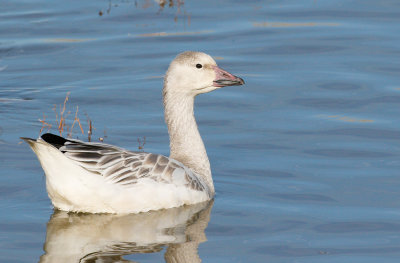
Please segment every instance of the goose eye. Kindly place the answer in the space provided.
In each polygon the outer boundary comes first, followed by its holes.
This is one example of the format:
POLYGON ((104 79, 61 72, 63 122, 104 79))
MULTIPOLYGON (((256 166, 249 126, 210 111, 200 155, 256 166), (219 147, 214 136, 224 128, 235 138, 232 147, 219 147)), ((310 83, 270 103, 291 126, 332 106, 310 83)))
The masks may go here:
POLYGON ((200 64, 196 64, 196 68, 200 69, 201 67, 202 69, 202 65, 200 64))

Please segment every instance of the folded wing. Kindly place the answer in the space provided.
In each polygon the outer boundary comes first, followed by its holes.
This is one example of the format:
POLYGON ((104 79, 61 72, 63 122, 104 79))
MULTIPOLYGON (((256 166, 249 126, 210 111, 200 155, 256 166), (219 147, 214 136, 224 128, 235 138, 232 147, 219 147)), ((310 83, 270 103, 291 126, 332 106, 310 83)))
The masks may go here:
POLYGON ((133 152, 114 146, 101 143, 88 143, 77 140, 68 139, 58 148, 66 156, 82 167, 91 172, 96 173, 103 177, 111 183, 128 187, 133 185, 146 178, 151 179, 158 183, 171 184, 178 186, 185 186, 198 191, 210 192, 205 182, 201 179, 192 171, 179 162, 162 155, 140 152, 133 152))

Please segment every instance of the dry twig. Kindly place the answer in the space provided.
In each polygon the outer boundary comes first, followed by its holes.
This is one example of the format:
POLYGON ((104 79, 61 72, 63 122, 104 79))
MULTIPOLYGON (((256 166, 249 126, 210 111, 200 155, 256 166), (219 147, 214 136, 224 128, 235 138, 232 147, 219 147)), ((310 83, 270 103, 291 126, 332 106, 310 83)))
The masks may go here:
POLYGON ((38 119, 40 123, 41 121, 42 125, 42 126, 39 133, 40 135, 46 126, 47 127, 47 131, 49 131, 51 128, 53 126, 45 121, 46 117, 43 113, 43 120, 39 119, 38 119))
MULTIPOLYGON (((80 130, 82 134, 84 134, 84 130, 78 116, 79 108, 77 105, 76 108, 75 115, 70 126, 67 123, 67 119, 71 112, 72 111, 67 111, 67 103, 69 99, 70 92, 67 92, 63 105, 59 104, 59 109, 58 111, 56 103, 52 109, 55 113, 55 117, 56 127, 61 137, 64 131, 67 132, 67 137, 72 137, 74 128, 76 123, 79 125, 80 130)), ((39 122, 41 122, 42 126, 40 130, 40 135, 46 127, 48 131, 52 128, 52 125, 45 121, 47 116, 43 115, 43 120, 39 118, 39 122)), ((94 126, 93 128, 92 122, 86 112, 85 114, 88 121, 88 139, 90 142, 92 137, 94 126)))
POLYGON ((144 150, 144 146, 146 143, 146 138, 144 135, 143 140, 142 142, 141 138, 139 138, 137 139, 139 146, 138 144, 138 149, 143 151, 144 150))

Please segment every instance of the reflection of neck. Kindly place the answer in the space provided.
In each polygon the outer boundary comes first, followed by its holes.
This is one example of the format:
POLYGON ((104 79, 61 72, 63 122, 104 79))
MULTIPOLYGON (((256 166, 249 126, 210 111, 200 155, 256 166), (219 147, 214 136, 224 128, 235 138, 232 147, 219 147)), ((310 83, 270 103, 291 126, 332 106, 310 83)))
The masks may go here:
POLYGON ((168 128, 170 140, 170 158, 175 159, 194 171, 206 181, 213 194, 214 190, 209 161, 204 144, 201 138, 194 115, 194 97, 181 93, 174 93, 164 92, 164 98, 165 118, 168 128))
POLYGON ((207 208, 200 212, 197 220, 192 224, 187 226, 187 228, 185 232, 186 236, 187 242, 179 244, 170 244, 164 256, 166 263, 184 263, 188 262, 192 263, 200 263, 201 260, 198 254, 198 248, 200 243, 207 241, 205 230, 208 225, 210 218, 211 210, 213 202, 209 203, 207 208))

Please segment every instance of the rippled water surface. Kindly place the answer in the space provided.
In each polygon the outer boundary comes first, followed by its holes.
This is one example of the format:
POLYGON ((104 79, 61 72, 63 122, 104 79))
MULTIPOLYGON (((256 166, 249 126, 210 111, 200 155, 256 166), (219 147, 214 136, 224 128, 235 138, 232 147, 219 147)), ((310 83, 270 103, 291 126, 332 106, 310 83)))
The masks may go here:
MULTIPOLYGON (((400 120, 400 2, 395 0, 319 1, 171 1, 20 1, 2 0, 0 7, 0 262, 118 262, 123 259, 138 262, 208 262, 397 262, 400 258, 400 120), (56 115, 70 91, 66 112, 70 125, 78 105, 78 116, 86 133, 89 117, 94 127, 93 141, 102 136, 106 142, 137 151, 140 145, 147 151, 169 155, 168 137, 163 118, 161 99, 162 76, 176 54, 185 50, 201 50, 214 56, 221 67, 245 79, 247 85, 227 88, 197 97, 196 115, 212 166, 217 195, 213 204, 131 216, 87 215, 55 213, 47 196, 43 172, 35 156, 19 137, 37 137, 42 127, 38 119, 55 126, 56 115)), ((75 123, 73 137, 86 138, 75 123)))

